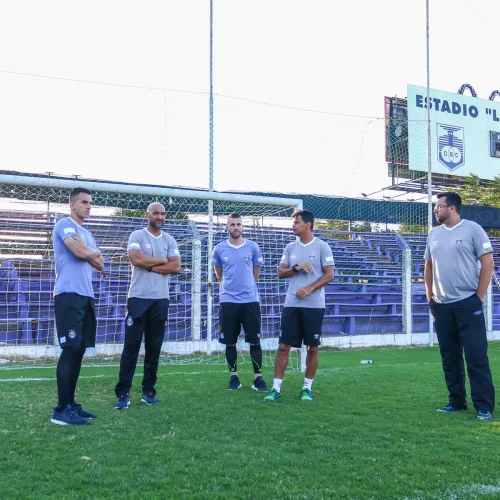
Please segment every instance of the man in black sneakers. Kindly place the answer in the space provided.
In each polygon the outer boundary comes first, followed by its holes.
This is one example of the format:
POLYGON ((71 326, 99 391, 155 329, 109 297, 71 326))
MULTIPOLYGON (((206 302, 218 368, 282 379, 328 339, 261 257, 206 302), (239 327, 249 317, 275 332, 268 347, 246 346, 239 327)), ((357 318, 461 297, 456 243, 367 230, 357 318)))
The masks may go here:
POLYGON ((86 425, 96 416, 84 410, 75 400, 75 392, 83 357, 87 347, 95 347, 96 322, 92 281, 92 268, 102 272, 104 265, 103 258, 95 243, 92 234, 83 227, 84 220, 89 216, 92 204, 91 192, 83 188, 74 188, 70 194, 70 216, 59 220, 54 227, 53 235, 56 269, 56 278, 54 296, 55 319, 59 344, 62 350, 57 367, 58 406, 53 411, 51 422, 58 425, 86 425))
POLYGON ((245 341, 250 344, 250 354, 254 371, 254 381, 251 389, 267 392, 267 387, 262 375, 262 350, 260 342, 261 316, 259 298, 256 282, 259 278, 260 268, 263 262, 262 254, 257 244, 242 237, 243 226, 241 217, 238 213, 234 212, 229 215, 226 228, 229 234, 229 239, 218 244, 214 249, 212 263, 221 288, 220 296, 219 329, 219 342, 226 345, 226 358, 231 376, 228 390, 237 390, 241 388, 237 370, 237 352, 236 345, 242 326, 245 333, 245 341))
POLYGON ((427 297, 430 309, 435 321, 445 379, 449 394, 448 404, 437 411, 448 413, 467 409, 463 352, 465 356, 471 389, 471 397, 479 420, 491 422, 495 404, 495 394, 487 351, 488 346, 485 321, 483 311, 483 304, 493 271, 493 248, 484 230, 477 223, 460 218, 462 202, 458 193, 448 192, 438 194, 434 211, 440 226, 431 230, 427 241, 424 277, 427 297))
POLYGON ((136 366, 142 339, 144 332, 145 346, 144 373, 142 385, 142 402, 148 405, 158 404, 155 387, 160 353, 164 337, 168 314, 169 300, 169 275, 180 273, 181 265, 180 255, 176 241, 172 236, 161 230, 165 220, 166 212, 164 206, 158 203, 153 203, 147 208, 146 217, 148 222, 147 227, 132 233, 128 243, 128 252, 132 267, 132 278, 128 296, 124 346, 120 366, 119 381, 115 389, 117 399, 115 409, 127 409, 130 403, 129 395, 136 366))

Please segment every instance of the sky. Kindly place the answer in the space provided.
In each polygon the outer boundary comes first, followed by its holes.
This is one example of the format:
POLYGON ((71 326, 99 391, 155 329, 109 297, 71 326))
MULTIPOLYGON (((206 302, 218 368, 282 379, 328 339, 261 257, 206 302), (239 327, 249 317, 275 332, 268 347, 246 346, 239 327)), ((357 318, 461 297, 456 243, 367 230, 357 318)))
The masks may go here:
MULTIPOLYGON (((73 2, 65 0, 1 0, 0 5, 0 135, 0 169, 28 172, 45 172, 127 182, 177 186, 209 187, 209 0, 152 0, 141 3, 121 0, 73 2)), ((390 183, 384 158, 384 96, 406 96, 407 84, 426 85, 426 0, 214 0, 213 49, 214 115, 214 190, 251 190, 353 196, 374 192, 390 183)), ((431 88, 454 92, 464 83, 471 83, 481 99, 500 87, 495 53, 500 37, 495 21, 498 0, 430 0, 431 88)))

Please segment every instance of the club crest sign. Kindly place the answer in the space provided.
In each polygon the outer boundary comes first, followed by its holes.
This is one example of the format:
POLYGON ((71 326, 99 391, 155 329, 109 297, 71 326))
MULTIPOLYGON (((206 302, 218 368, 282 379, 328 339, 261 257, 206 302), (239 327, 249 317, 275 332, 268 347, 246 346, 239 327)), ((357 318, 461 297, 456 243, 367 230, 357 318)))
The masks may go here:
POLYGON ((437 124, 438 154, 438 160, 451 171, 452 171, 464 165, 465 161, 464 134, 464 127, 453 126, 444 124, 437 124))

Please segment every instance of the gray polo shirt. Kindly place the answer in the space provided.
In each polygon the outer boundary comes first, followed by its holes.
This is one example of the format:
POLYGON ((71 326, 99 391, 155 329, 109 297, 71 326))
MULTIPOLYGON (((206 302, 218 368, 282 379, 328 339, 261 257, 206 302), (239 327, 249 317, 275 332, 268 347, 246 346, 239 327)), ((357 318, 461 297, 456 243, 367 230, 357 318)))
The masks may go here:
POLYGON ((334 261, 331 249, 327 243, 321 240, 314 238, 310 243, 304 244, 297 240, 287 245, 281 259, 281 264, 287 264, 292 268, 295 264, 299 265, 307 261, 312 265, 312 271, 308 273, 302 270, 297 272, 291 277, 285 300, 284 307, 325 308, 325 294, 324 287, 316 290, 303 299, 298 299, 295 294, 300 288, 307 287, 321 278, 324 274, 323 267, 330 266, 334 267, 334 261))
POLYGON ((468 298, 476 292, 479 282, 480 266, 479 257, 485 254, 493 252, 492 246, 484 230, 475 222, 463 219, 460 223, 451 228, 441 225, 430 232, 425 253, 425 260, 432 260, 433 276, 433 299, 439 303, 453 303, 468 298))
MULTIPOLYGON (((151 299, 169 299, 169 288, 170 274, 165 275, 149 271, 143 268, 132 266, 132 277, 128 297, 151 299)), ((180 255, 176 241, 172 236, 162 231, 160 235, 156 237, 149 232, 146 228, 134 231, 130 236, 127 250, 139 250, 151 257, 180 257, 180 255)))

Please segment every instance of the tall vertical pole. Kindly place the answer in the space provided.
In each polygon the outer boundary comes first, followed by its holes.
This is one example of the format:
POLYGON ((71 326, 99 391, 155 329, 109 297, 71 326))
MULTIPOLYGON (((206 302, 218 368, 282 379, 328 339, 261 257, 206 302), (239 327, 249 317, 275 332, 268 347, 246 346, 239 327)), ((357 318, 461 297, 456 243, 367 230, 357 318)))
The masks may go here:
MULTIPOLYGON (((211 343, 212 335, 213 299, 213 291, 212 284, 213 272, 211 263, 213 243, 213 200, 209 200, 208 205, 208 231, 207 254, 207 354, 210 355, 212 350, 211 343)), ((210 31, 209 54, 209 76, 210 80, 209 97, 209 193, 213 192, 213 0, 210 0, 210 31)))
MULTIPOLYGON (((433 216, 432 197, 432 152, 431 131, 430 108, 430 37, 429 8, 430 0, 426 0, 426 60, 427 66, 426 70, 427 78, 426 90, 427 92, 427 157, 428 163, 427 182, 428 186, 427 190, 428 200, 428 233, 431 233, 433 216)), ((434 343, 433 320, 431 313, 429 311, 429 344, 431 347, 434 343)))

